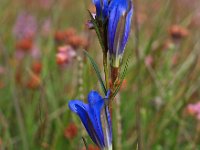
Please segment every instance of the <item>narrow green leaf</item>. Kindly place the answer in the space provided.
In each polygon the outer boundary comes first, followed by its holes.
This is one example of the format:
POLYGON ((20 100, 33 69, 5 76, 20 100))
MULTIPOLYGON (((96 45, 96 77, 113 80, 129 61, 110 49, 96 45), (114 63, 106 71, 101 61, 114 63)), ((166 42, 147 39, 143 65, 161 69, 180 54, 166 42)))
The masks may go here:
POLYGON ((103 91, 106 96, 107 90, 104 83, 100 73, 100 71, 96 63, 93 59, 89 54, 88 52, 84 50, 85 55, 88 57, 95 71, 99 81, 101 85, 103 91))

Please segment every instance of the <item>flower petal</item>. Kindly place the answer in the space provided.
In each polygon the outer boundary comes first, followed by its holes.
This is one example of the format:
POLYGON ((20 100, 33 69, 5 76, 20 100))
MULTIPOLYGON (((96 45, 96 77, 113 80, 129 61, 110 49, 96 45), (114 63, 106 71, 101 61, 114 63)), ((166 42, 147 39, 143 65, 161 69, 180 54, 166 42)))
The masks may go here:
POLYGON ((88 104, 84 104, 82 101, 76 100, 70 100, 68 104, 69 108, 79 116, 83 124, 89 135, 95 144, 100 145, 98 144, 99 142, 97 140, 95 130, 91 121, 90 120, 89 113, 88 115, 89 110, 89 106, 88 104))
POLYGON ((100 17, 102 14, 103 19, 107 18, 108 12, 108 0, 92 0, 93 2, 94 5, 95 3, 97 17, 100 17))
POLYGON ((127 16, 126 17, 126 24, 124 32, 124 38, 123 38, 121 46, 122 46, 121 49, 125 49, 124 48, 127 42, 131 28, 131 23, 133 12, 133 6, 131 1, 130 1, 129 5, 130 9, 129 7, 130 11, 129 9, 127 16))
POLYGON ((116 8, 113 8, 110 13, 108 27, 108 45, 109 51, 111 54, 115 53, 114 49, 113 49, 115 34, 117 26, 118 20, 119 22, 120 14, 116 12, 118 12, 117 6, 116 8))
MULTIPOLYGON (((88 95, 88 104, 86 104, 79 100, 73 100, 69 102, 69 108, 79 116, 89 135, 95 144, 96 144, 101 148, 103 149, 108 144, 106 143, 111 144, 112 139, 111 122, 111 121, 108 109, 106 103, 105 105, 105 101, 98 92, 94 91, 91 91, 88 95), (108 130, 108 134, 104 135, 104 131, 103 130, 101 116, 102 116, 102 112, 104 112, 106 116, 105 118, 106 120, 106 126, 105 126, 108 130), (107 139, 106 140, 106 141, 103 140, 107 139)), ((109 95, 110 91, 107 92, 106 99, 110 96, 109 95)))
POLYGON ((94 91, 91 91, 88 95, 88 102, 90 107, 89 111, 88 115, 89 114, 92 124, 93 124, 97 134, 98 134, 98 139, 101 145, 105 145, 104 142, 104 138, 102 126, 101 121, 101 111, 104 105, 104 101, 101 96, 100 96, 98 92, 94 91))
POLYGON ((108 39, 108 45, 111 61, 111 65, 115 67, 119 67, 120 63, 122 59, 123 53, 128 39, 131 26, 131 20, 133 12, 133 8, 131 0, 112 0, 109 5, 109 11, 108 28, 108 35, 107 33, 108 39))

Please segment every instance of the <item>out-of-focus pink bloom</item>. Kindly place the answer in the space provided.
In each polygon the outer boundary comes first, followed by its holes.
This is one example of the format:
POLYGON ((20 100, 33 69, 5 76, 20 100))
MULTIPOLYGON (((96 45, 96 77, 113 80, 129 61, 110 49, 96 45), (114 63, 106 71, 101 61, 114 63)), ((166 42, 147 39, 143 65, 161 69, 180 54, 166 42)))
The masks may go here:
POLYGON ((42 28, 42 32, 44 36, 48 36, 51 32, 51 20, 50 19, 46 19, 43 23, 42 28))
POLYGON ((35 59, 39 59, 40 57, 40 50, 37 45, 33 43, 31 47, 29 47, 27 46, 26 48, 22 46, 23 47, 17 47, 16 46, 15 57, 17 60, 22 60, 25 56, 27 54, 31 55, 31 57, 35 59))
POLYGON ((33 45, 33 49, 32 47, 31 51, 30 55, 31 53, 32 58, 37 59, 39 59, 41 54, 40 51, 39 47, 37 45, 33 45))
POLYGON ((18 60, 22 60, 24 58, 25 54, 22 50, 16 50, 15 53, 15 58, 18 60))
POLYGON ((198 8, 199 4, 199 0, 181 0, 179 4, 181 5, 179 6, 186 9, 191 8, 193 9, 198 8))
POLYGON ((23 12, 19 14, 14 25, 13 32, 15 36, 19 39, 24 38, 32 38, 34 37, 37 30, 37 24, 36 19, 35 17, 31 15, 26 12, 23 12))
POLYGON ((51 32, 52 26, 51 28, 52 23, 51 25, 51 20, 50 19, 46 19, 43 23, 42 28, 42 33, 44 36, 48 36, 51 32))
POLYGON ((193 27, 199 28, 200 26, 200 8, 194 15, 191 21, 190 25, 193 27))
POLYGON ((146 56, 145 60, 145 64, 147 67, 151 67, 152 66, 154 61, 152 56, 151 55, 147 55, 149 56, 146 56))
POLYGON ((194 104, 189 104, 187 107, 187 111, 190 115, 195 116, 199 121, 200 119, 200 102, 198 102, 194 104))
POLYGON ((42 6, 42 8, 47 9, 49 9, 50 8, 52 4, 52 0, 39 0, 40 6, 42 6))
POLYGON ((138 13, 137 16, 139 27, 142 27, 140 26, 144 24, 144 23, 147 19, 147 15, 143 12, 142 11, 138 13))
POLYGON ((72 61, 72 59, 76 56, 76 52, 75 51, 71 46, 68 45, 64 46, 58 47, 58 51, 56 55, 56 58, 57 64, 61 65, 65 65, 72 61))
POLYGON ((0 66, 0 75, 5 73, 5 68, 2 66, 0 66))
POLYGON ((172 57, 172 65, 176 65, 178 63, 178 59, 179 57, 178 53, 175 53, 172 57))

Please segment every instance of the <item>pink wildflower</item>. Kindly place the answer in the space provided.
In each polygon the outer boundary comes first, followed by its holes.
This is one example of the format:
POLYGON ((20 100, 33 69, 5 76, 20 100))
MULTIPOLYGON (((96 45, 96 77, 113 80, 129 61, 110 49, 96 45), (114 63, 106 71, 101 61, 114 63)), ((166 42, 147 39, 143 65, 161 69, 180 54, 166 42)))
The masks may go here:
POLYGON ((194 104, 189 104, 187 107, 187 111, 190 115, 195 116, 199 121, 200 119, 200 102, 198 102, 194 104))
POLYGON ((58 47, 58 53, 56 54, 56 58, 57 64, 63 66, 61 65, 65 65, 72 61, 72 60, 76 55, 76 53, 72 47, 68 45, 64 46, 62 46, 58 47))
POLYGON ((151 67, 152 66, 154 61, 152 56, 151 55, 147 55, 149 56, 146 56, 145 60, 145 64, 147 67, 151 67))
POLYGON ((36 19, 35 17, 31 15, 26 12, 23 12, 19 14, 16 20, 13 30, 14 35, 19 39, 26 38, 30 38, 34 37, 37 30, 37 24, 36 19))

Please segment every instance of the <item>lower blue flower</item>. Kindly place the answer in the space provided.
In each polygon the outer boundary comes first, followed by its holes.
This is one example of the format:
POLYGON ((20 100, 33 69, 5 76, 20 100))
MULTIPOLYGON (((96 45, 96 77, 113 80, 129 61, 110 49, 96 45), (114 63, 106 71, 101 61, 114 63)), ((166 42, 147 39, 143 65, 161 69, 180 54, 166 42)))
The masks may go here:
POLYGON ((105 103, 107 100, 110 92, 108 92, 106 97, 105 99, 100 96, 98 92, 94 91, 91 91, 88 95, 88 104, 86 104, 83 102, 79 100, 73 100, 69 101, 68 106, 69 104, 69 108, 79 116, 84 126, 93 142, 102 149, 106 148, 110 148, 112 144, 112 136, 111 121, 110 116, 107 105, 105 103), (104 116, 103 119, 104 117, 103 121, 101 116, 104 116))

